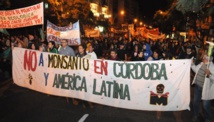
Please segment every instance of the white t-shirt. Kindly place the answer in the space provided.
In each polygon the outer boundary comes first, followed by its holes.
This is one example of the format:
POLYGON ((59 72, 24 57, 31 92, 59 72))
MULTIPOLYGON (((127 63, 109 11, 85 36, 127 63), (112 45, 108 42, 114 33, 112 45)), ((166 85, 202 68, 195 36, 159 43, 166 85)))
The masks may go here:
POLYGON ((89 53, 88 51, 86 57, 90 57, 90 59, 97 59, 97 56, 95 52, 94 51, 89 53))

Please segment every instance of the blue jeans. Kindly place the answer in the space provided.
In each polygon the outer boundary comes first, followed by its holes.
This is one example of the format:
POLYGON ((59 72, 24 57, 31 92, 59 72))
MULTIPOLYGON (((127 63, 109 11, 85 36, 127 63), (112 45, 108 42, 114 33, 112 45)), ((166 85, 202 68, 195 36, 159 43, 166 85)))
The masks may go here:
MULTIPOLYGON (((195 83, 194 94, 193 108, 194 112, 194 117, 198 117, 199 113, 199 107, 202 96, 202 87, 201 87, 196 84, 195 83)), ((210 100, 202 100, 203 108, 203 109, 205 120, 208 119, 212 118, 211 117, 211 107, 210 100)))

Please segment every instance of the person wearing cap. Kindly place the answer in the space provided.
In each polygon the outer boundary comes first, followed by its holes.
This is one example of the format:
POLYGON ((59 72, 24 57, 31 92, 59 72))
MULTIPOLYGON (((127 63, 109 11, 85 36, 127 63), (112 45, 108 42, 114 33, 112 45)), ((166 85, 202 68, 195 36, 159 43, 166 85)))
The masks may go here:
MULTIPOLYGON (((209 58, 205 53, 202 57, 202 62, 199 64, 197 65, 196 66, 192 60, 192 65, 191 67, 192 69, 196 74, 193 81, 194 87, 194 91, 193 108, 193 116, 192 121, 196 122, 197 121, 198 121, 199 114, 199 110, 200 102, 202 97, 202 93, 204 86, 205 80, 213 80, 214 78, 213 74, 214 72, 214 66, 212 61, 209 66, 209 58)), ((202 100, 202 105, 204 110, 204 114, 205 122, 209 122, 211 118, 211 112, 210 107, 211 109, 210 100, 202 100)))

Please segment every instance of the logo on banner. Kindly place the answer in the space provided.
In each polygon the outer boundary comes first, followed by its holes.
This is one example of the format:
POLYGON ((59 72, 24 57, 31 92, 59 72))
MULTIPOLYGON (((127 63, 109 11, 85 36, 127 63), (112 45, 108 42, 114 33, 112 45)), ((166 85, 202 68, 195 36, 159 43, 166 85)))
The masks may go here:
POLYGON ((28 75, 29 83, 31 86, 32 82, 33 78, 31 74, 28 75))
POLYGON ((164 94, 164 90, 165 86, 162 84, 158 84, 160 85, 157 85, 156 89, 157 93, 155 93, 151 91, 150 94, 150 104, 153 105, 161 105, 166 106, 168 103, 168 98, 169 92, 168 92, 164 94))

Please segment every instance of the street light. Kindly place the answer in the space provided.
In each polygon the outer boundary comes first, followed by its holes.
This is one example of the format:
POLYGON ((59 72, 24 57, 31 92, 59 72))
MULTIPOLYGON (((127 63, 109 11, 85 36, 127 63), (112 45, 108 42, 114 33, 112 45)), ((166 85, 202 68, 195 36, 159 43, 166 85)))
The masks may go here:
POLYGON ((123 15, 125 14, 124 10, 121 10, 120 14, 123 15))
POLYGON ((121 22, 119 23, 124 23, 124 19, 125 11, 123 10, 121 10, 120 13, 121 16, 119 21, 121 22))
POLYGON ((138 19, 137 20, 135 17, 134 22, 137 23, 138 19))

